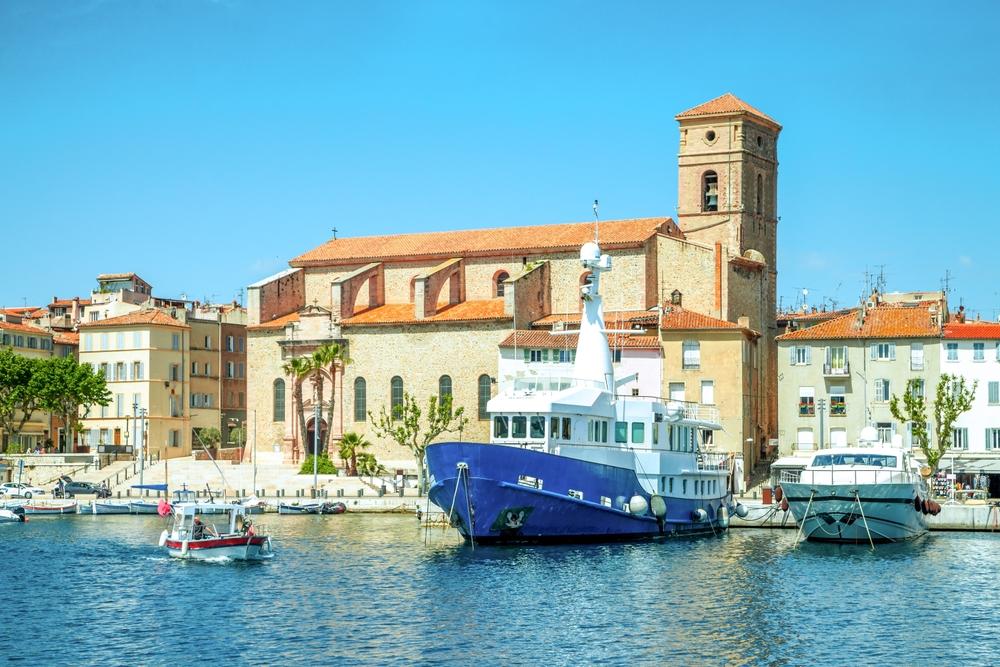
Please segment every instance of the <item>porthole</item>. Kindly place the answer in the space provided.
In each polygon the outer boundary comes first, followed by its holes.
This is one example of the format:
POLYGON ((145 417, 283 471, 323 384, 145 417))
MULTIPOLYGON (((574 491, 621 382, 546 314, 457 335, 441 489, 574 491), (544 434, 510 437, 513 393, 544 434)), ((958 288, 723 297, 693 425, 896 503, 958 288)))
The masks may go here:
POLYGON ((714 130, 708 130, 705 135, 705 137, 706 141, 711 142, 715 141, 716 137, 716 134, 714 130))

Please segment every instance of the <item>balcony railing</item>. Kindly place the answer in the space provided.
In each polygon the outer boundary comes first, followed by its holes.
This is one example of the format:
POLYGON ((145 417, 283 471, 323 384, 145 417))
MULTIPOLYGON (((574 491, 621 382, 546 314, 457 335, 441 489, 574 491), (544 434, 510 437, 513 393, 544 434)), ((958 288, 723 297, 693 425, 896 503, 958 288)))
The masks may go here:
POLYGON ((824 364, 823 371, 824 376, 837 377, 847 376, 850 375, 850 369, 849 362, 845 362, 842 366, 838 365, 836 366, 829 364, 824 364))

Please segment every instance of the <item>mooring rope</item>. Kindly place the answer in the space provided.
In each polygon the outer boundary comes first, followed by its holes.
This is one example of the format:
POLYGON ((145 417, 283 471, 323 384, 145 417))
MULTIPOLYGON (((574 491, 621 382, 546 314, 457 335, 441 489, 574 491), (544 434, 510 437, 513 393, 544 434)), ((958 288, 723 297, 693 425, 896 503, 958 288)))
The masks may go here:
POLYGON ((858 505, 869 540, 871 547, 872 551, 875 551, 874 543, 864 514, 863 507, 860 500, 858 491, 856 489, 855 493, 856 501, 858 505))

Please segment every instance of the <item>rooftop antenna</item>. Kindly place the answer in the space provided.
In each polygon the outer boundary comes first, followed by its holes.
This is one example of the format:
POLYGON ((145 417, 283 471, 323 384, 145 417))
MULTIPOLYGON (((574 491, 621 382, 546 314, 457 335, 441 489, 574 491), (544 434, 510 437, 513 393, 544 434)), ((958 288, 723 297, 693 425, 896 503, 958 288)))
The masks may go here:
POLYGON ((599 203, 597 199, 595 199, 592 206, 595 218, 594 242, 599 244, 599 203))
POLYGON ((946 269, 945 275, 941 280, 942 291, 946 298, 950 295, 951 289, 950 285, 951 281, 951 277, 950 270, 946 269))

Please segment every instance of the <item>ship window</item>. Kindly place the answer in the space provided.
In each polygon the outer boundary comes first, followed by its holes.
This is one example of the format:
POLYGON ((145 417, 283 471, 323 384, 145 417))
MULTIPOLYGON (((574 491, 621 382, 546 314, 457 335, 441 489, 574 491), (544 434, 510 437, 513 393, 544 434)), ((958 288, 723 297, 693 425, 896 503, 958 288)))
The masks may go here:
POLYGON ((601 421, 601 443, 608 443, 608 421, 601 421))
POLYGON ((652 442, 655 446, 659 441, 659 433, 660 429, 659 425, 654 423, 651 430, 652 434, 652 442))
POLYGON ((527 418, 524 416, 516 416, 512 418, 511 427, 511 436, 514 438, 525 438, 527 434, 527 418))
POLYGON ((594 420, 588 420, 588 441, 596 441, 595 434, 595 424, 594 420))
POLYGON ((670 476, 668 483, 668 492, 672 494, 673 492, 674 482, 674 478, 670 476))
POLYGON ((566 417, 562 417, 562 439, 567 440, 571 440, 571 423, 570 418, 566 417))
POLYGON ((550 422, 550 431, 552 439, 560 439, 560 432, 559 425, 560 421, 558 417, 551 417, 550 422))
POLYGON ((583 492, 578 490, 568 489, 568 496, 579 500, 583 500, 583 492))
POLYGON ((499 438, 504 438, 508 437, 508 423, 509 425, 508 417, 504 416, 494 416, 494 437, 499 438))
POLYGON ((628 422, 616 422, 615 427, 615 443, 627 443, 627 434, 628 422))
POLYGON ((545 438, 545 418, 541 416, 532 416, 530 422, 530 438, 541 439, 545 438))
POLYGON ((683 478, 682 483, 682 493, 683 495, 687 495, 687 480, 683 478))
POLYGON ((633 444, 640 444, 644 443, 644 422, 632 422, 631 427, 631 440, 633 444))

